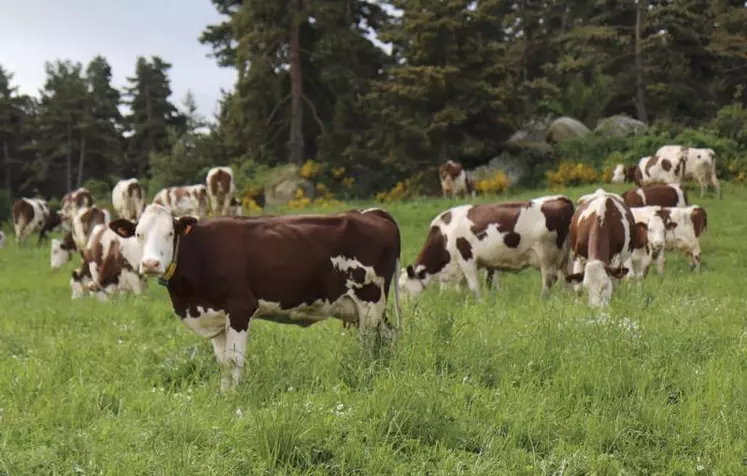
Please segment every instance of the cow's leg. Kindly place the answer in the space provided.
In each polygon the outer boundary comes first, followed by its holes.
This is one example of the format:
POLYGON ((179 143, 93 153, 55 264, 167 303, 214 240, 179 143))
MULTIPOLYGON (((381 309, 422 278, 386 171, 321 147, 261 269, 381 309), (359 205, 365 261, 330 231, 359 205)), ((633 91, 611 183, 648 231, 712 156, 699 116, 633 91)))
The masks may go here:
POLYGON ((468 285, 477 300, 481 299, 480 285, 479 280, 479 272, 477 266, 476 260, 466 261, 460 260, 459 264, 465 276, 468 285))
POLYGON ((494 279, 495 269, 489 268, 487 268, 486 273, 486 286, 488 290, 492 290, 493 288, 493 283, 494 279))
POLYGON ((223 331, 212 338, 212 342, 215 356, 221 368, 221 383, 220 388, 223 393, 231 386, 231 377, 230 370, 227 370, 226 354, 227 332, 223 331))
POLYGON ((665 264, 666 261, 665 254, 664 250, 661 250, 656 260, 657 264, 658 272, 660 276, 663 276, 664 272, 665 264))
MULTIPOLYGON (((584 272, 585 266, 584 261, 580 258, 575 258, 573 261, 573 265, 572 274, 576 274, 584 272)), ((578 282, 572 284, 572 289, 575 293, 580 294, 583 289, 582 283, 578 282)))
POLYGON ((221 387, 221 392, 229 391, 228 376, 230 374, 231 378, 230 383, 230 389, 235 389, 241 378, 244 368, 244 362, 246 347, 249 335, 251 320, 257 311, 258 304, 255 298, 244 298, 236 300, 241 304, 230 306, 227 312, 228 320, 228 324, 226 332, 226 342, 223 366, 223 373, 221 387))
POLYGON ((722 199, 722 193, 721 191, 720 184, 716 176, 716 172, 715 169, 711 169, 710 174, 710 182, 712 186, 713 186, 717 196, 722 199))
POLYGON ((542 288, 540 296, 543 300, 549 298, 550 293, 550 289, 554 283, 556 276, 556 270, 554 266, 543 265, 541 268, 542 288))

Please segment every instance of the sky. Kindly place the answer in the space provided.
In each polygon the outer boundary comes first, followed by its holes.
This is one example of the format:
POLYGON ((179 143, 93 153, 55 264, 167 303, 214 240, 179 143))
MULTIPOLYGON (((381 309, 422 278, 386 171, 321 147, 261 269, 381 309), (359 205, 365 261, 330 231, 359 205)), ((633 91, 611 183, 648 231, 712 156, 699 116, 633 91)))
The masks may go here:
POLYGON ((218 23, 222 18, 208 0, 0 0, 0 65, 13 74, 12 84, 18 87, 20 93, 37 96, 45 80, 44 62, 59 59, 68 59, 86 64, 97 54, 104 56, 112 67, 112 84, 120 90, 127 84, 126 77, 133 76, 137 57, 157 55, 173 65, 170 71, 172 95, 170 100, 180 108, 187 91, 191 90, 196 100, 199 113, 210 121, 218 111, 218 102, 221 97, 221 88, 229 91, 235 80, 235 70, 231 68, 219 68, 214 59, 207 56, 211 51, 209 46, 200 44, 197 38, 207 25, 218 23))

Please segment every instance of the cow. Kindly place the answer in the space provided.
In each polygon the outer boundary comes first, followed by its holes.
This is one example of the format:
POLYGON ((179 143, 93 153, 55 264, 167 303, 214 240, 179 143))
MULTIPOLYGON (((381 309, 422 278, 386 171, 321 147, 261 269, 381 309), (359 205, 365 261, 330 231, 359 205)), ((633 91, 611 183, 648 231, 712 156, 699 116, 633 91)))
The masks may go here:
POLYGON ((661 157, 657 155, 647 156, 641 158, 634 172, 634 180, 639 187, 658 183, 663 184, 680 184, 683 180, 685 174, 686 164, 685 158, 676 160, 672 158, 661 157), (635 180, 636 176, 639 180, 635 180))
POLYGON ((211 168, 208 172, 206 178, 206 183, 207 193, 209 198, 211 211, 212 215, 229 215, 232 200, 235 189, 233 173, 231 167, 223 166, 211 168))
POLYGON ((135 239, 124 239, 115 233, 105 224, 97 224, 82 254, 83 260, 80 268, 73 271, 70 283, 72 291, 72 298, 76 299, 93 293, 100 301, 105 301, 116 292, 122 293, 131 292, 136 295, 142 294, 147 285, 145 278, 136 271, 134 263, 138 263, 141 255, 141 248, 135 239))
POLYGON ((71 232, 66 232, 61 240, 56 238, 51 239, 50 260, 51 269, 58 269, 71 259, 72 254, 78 250, 78 248, 73 239, 71 232))
POLYGON ((441 282, 441 288, 465 278, 470 289, 478 300, 481 296, 478 275, 479 269, 486 268, 489 288, 494 270, 519 270, 530 266, 540 269, 542 278, 541 297, 547 297, 557 275, 564 277, 568 253, 568 235, 571 217, 574 211, 573 203, 564 195, 551 195, 528 200, 476 205, 463 205, 444 211, 431 221, 427 237, 414 263, 406 266, 400 273, 398 285, 408 297, 418 296, 431 281, 441 282))
POLYGON ((114 211, 119 218, 124 218, 130 220, 137 220, 142 213, 145 206, 145 191, 137 178, 121 179, 115 186, 112 191, 112 204, 114 211))
POLYGON ((475 193, 472 181, 467 176, 466 172, 463 168, 461 163, 449 160, 439 167, 439 174, 441 186, 444 197, 465 196, 470 193, 474 198, 475 193))
POLYGON ((688 202, 687 192, 677 184, 655 184, 637 188, 631 189, 623 193, 622 197, 626 205, 631 208, 637 207, 650 206, 683 207, 687 206, 688 202))
POLYGON ((207 213, 207 190, 205 184, 199 184, 195 185, 168 187, 159 191, 154 198, 153 203, 164 207, 171 211, 173 215, 178 216, 191 215, 199 217, 201 219, 206 217, 207 213))
MULTIPOLYGON (((307 327, 331 317, 354 323, 363 331, 389 332, 389 325, 384 314, 389 288, 398 268, 401 242, 399 228, 393 217, 382 209, 352 210, 336 214, 263 217, 216 217, 199 221, 193 216, 173 217, 169 210, 157 204, 149 204, 137 224, 123 219, 113 220, 108 227, 123 238, 135 237, 142 250, 138 272, 159 279, 167 288, 174 312, 198 335, 212 339, 216 357, 222 367, 221 392, 235 387, 241 378, 250 323, 254 318, 307 327)), ((399 294, 395 285, 395 310, 399 321, 399 294)))
POLYGON ((611 183, 618 184, 633 182, 638 186, 642 186, 642 174, 638 165, 630 166, 626 166, 623 164, 618 164, 613 171, 611 179, 611 183))
POLYGON ((672 232, 676 228, 677 224, 671 220, 671 208, 658 206, 646 206, 642 207, 631 207, 630 209, 637 224, 646 224, 648 242, 651 248, 652 259, 657 261, 660 276, 663 273, 663 268, 664 252, 668 237, 672 232))
POLYGON ((111 219, 109 211, 105 209, 94 206, 92 207, 79 208, 76 212, 73 218, 73 226, 72 235, 75 243, 79 249, 84 249, 95 226, 101 224, 107 224, 111 219))
POLYGON ((714 150, 709 148, 693 148, 680 145, 665 145, 657 150, 656 156, 660 157, 662 161, 667 160, 673 163, 683 164, 681 178, 681 182, 691 178, 697 181, 700 187, 700 197, 702 198, 709 183, 713 187, 720 199, 722 196, 719 182, 716 175, 715 154, 714 150))
POLYGON ((651 260, 651 251, 648 245, 646 224, 635 224, 631 210, 624 202, 621 196, 599 188, 594 193, 581 197, 571 220, 570 233, 570 247, 573 272, 566 277, 566 281, 574 284, 576 290, 587 289, 589 307, 606 307, 609 303, 616 281, 622 278, 631 270, 635 276, 643 276, 651 260), (627 263, 629 268, 622 265, 627 263))
POLYGON ((37 247, 41 245, 42 241, 48 238, 48 233, 53 231, 62 226, 62 217, 58 211, 50 209, 47 217, 42 227, 39 232, 37 243, 37 247))
POLYGON ((646 207, 638 209, 632 209, 637 221, 644 221, 653 213, 660 215, 667 225, 667 233, 665 239, 665 245, 662 250, 656 257, 659 275, 663 274, 665 262, 664 250, 681 249, 690 260, 690 269, 699 271, 701 267, 700 254, 700 236, 707 230, 707 212, 700 206, 693 205, 686 207, 646 207))
POLYGON ((79 187, 79 188, 64 195, 60 203, 61 209, 60 213, 63 223, 63 227, 68 231, 72 230, 72 221, 78 209, 88 207, 92 207, 94 204, 94 199, 90 191, 83 187, 79 187))
POLYGON ((16 238, 16 242, 19 246, 23 244, 28 236, 35 232, 41 230, 49 215, 49 208, 46 200, 38 198, 21 198, 14 202, 11 210, 16 238))

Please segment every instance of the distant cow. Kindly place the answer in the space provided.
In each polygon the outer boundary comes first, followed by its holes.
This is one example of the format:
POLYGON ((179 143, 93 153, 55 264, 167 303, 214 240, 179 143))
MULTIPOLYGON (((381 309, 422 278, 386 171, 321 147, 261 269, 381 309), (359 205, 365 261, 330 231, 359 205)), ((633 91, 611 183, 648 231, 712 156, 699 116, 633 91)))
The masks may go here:
POLYGON ((600 188, 593 193, 580 198, 571 222, 570 233, 571 257, 573 261, 573 273, 565 278, 570 283, 579 283, 587 290, 589 307, 603 307, 608 305, 614 286, 613 280, 621 279, 631 270, 635 276, 642 276, 650 263, 651 255, 647 240, 647 230, 645 225, 636 225, 632 214, 619 195, 607 192, 600 188), (622 265, 629 262, 633 270, 622 265))
POLYGON ((110 221, 111 217, 108 210, 94 206, 94 207, 79 208, 76 212, 73 218, 73 226, 72 235, 75 243, 79 249, 84 249, 95 226, 100 224, 105 225, 110 221))
POLYGON ((21 198, 14 202, 11 210, 16 238, 16 243, 22 245, 28 236, 35 232, 41 230, 49 215, 49 209, 46 201, 38 198, 21 198))
POLYGON ((638 165, 624 167, 624 164, 618 164, 613 171, 611 183, 620 184, 631 182, 635 183, 638 187, 642 185, 642 174, 638 165))
POLYGON ((76 299, 92 293, 101 301, 105 301, 117 291, 121 293, 130 292, 138 295, 142 293, 146 287, 145 277, 139 274, 132 263, 138 263, 141 255, 141 248, 135 238, 129 239, 122 238, 110 230, 108 226, 99 224, 95 227, 83 253, 83 261, 80 268, 73 271, 70 283, 72 291, 72 298, 76 299))
MULTIPOLYGON (((389 289, 398 267, 400 248, 399 227, 391 215, 381 209, 353 210, 337 214, 239 218, 217 217, 202 221, 190 216, 175 219, 168 210, 155 203, 147 206, 138 224, 122 219, 110 222, 110 228, 122 237, 136 236, 143 252, 138 271, 146 275, 158 277, 167 287, 174 311, 197 334, 212 339, 217 359, 223 367, 221 390, 225 391, 239 382, 243 369, 247 338, 251 319, 261 319, 306 327, 331 317, 354 323, 362 330, 386 331, 389 327, 384 314, 389 289)), ((399 319, 398 291, 395 285, 395 309, 399 319)))
POLYGON ((682 207, 687 206, 688 201, 686 192, 678 184, 656 184, 628 190, 622 194, 623 199, 627 206, 632 208, 636 207, 651 206, 682 207))
POLYGON ((490 204, 458 206, 443 212, 432 221, 426 241, 413 265, 408 265, 400 274, 398 286, 411 297, 421 293, 430 282, 436 280, 443 285, 460 281, 463 275, 476 298, 480 298, 478 272, 479 268, 487 268, 489 281, 494 270, 517 270, 530 266, 540 269, 542 277, 542 296, 547 296, 558 274, 564 277, 568 253, 568 233, 574 209, 573 203, 563 194, 536 198, 528 201, 518 201, 490 204))
POLYGON ((233 199, 235 188, 232 168, 224 166, 222 167, 216 167, 212 168, 208 171, 206 179, 207 193, 209 198, 211 211, 212 215, 229 215, 230 207, 230 203, 233 199))
POLYGON ((692 148, 679 145, 666 145, 658 149, 656 154, 662 161, 668 160, 674 163, 683 164, 683 168, 681 178, 681 183, 686 179, 692 178, 697 181, 700 187, 701 195, 702 198, 709 183, 713 186, 717 195, 721 198, 721 193, 720 184, 716 176, 715 153, 711 148, 692 148))
POLYGON ((62 217, 58 211, 50 209, 47 217, 42 227, 39 232, 38 240, 37 241, 37 246, 41 245, 42 241, 48 237, 48 233, 49 233, 62 226, 62 217))
POLYGON ((463 168, 461 163, 449 160, 439 167, 439 174, 442 191, 444 196, 465 196, 469 194, 475 195, 472 182, 467 176, 466 172, 463 168))
POLYGON ((79 187, 79 188, 64 195, 60 203, 61 209, 60 213, 62 220, 68 231, 72 230, 72 221, 77 210, 81 208, 90 207, 94 206, 94 199, 90 191, 83 187, 79 187))
MULTIPOLYGON (((667 224, 667 230, 665 246, 665 250, 681 249, 690 260, 690 269, 699 270, 701 266, 700 255, 700 236, 707 230, 707 213, 701 206, 694 205, 686 207, 647 207, 639 209, 631 209, 635 212, 642 210, 636 214, 636 221, 646 220, 652 213, 656 213, 662 217, 667 224)), ((661 275, 664 271, 665 259, 663 250, 657 257, 658 270, 661 275)))
MULTIPOLYGON (((664 252, 668 236, 677 225, 671 221, 671 214, 668 208, 657 206, 646 206, 640 207, 630 208, 636 223, 646 225, 648 243, 651 248, 652 259, 657 260, 659 264, 659 273, 663 275, 663 266, 664 252)), ((644 274, 645 275, 649 269, 645 269, 644 274)))
POLYGON ((124 218, 130 220, 137 220, 142 213, 145 206, 145 193, 143 188, 137 178, 122 179, 116 184, 112 191, 112 204, 114 211, 119 218, 124 218))
POLYGON ((50 259, 50 264, 52 269, 57 269, 64 265, 78 249, 72 236, 72 232, 66 232, 61 240, 54 238, 51 240, 50 259))
POLYGON ((201 218, 205 218, 207 214, 207 190, 205 184, 196 184, 198 185, 168 187, 159 191, 154 198, 153 203, 163 206, 176 216, 192 215, 201 218))

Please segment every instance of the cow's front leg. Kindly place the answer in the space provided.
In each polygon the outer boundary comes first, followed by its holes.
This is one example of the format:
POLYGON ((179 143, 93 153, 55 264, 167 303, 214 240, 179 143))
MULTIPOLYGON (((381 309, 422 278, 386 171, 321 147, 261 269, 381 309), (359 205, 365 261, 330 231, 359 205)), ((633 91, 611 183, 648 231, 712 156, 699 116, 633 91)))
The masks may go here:
POLYGON ((224 392, 230 387, 231 381, 230 371, 226 371, 226 350, 227 332, 223 331, 212 338, 212 342, 214 350, 215 356, 221 368, 221 391, 224 392))
POLYGON ((473 293, 476 299, 480 301, 481 297, 478 268, 476 262, 473 260, 468 262, 464 261, 460 261, 460 266, 464 274, 470 289, 473 293))
POLYGON ((665 253, 662 249, 656 259, 658 271, 658 275, 662 276, 664 275, 665 263, 666 262, 665 253))
MULTIPOLYGON (((227 312, 228 318, 228 323, 226 333, 226 337, 222 379, 221 386, 221 391, 224 392, 229 389, 228 374, 231 374, 230 388, 234 390, 241 378, 244 368, 246 346, 249 336, 251 319, 257 311, 258 307, 257 301, 252 298, 250 302, 246 302, 242 302, 240 306, 231 306, 227 312)), ((244 301, 248 299, 244 297, 244 301)))
POLYGON ((556 276, 556 269, 553 267, 549 267, 543 266, 541 269, 542 289, 540 295, 541 299, 545 299, 549 298, 550 293, 550 289, 554 283, 556 276))

